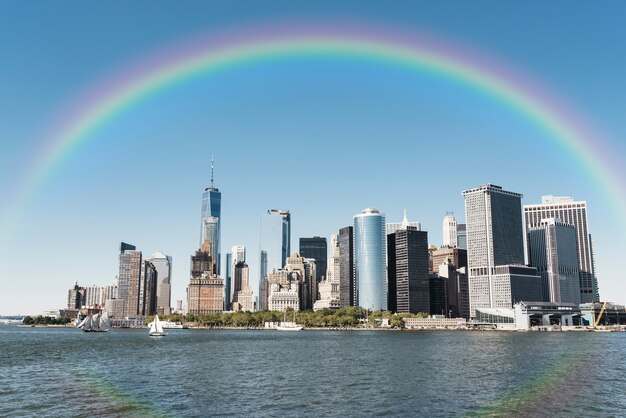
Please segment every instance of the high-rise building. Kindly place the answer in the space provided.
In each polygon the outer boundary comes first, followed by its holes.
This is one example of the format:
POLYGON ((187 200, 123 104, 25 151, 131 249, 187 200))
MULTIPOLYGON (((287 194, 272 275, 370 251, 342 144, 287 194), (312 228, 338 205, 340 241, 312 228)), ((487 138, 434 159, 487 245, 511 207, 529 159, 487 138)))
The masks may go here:
POLYGON ((406 225, 387 236, 387 251, 388 261, 387 265, 388 279, 388 286, 387 309, 393 312, 402 313, 430 313, 429 274, 429 262, 427 231, 418 231, 415 227, 406 225))
POLYGON ((158 273, 154 264, 147 260, 144 260, 141 273, 140 290, 139 314, 143 316, 155 315, 157 311, 156 303, 157 305, 157 289, 158 273))
POLYGON ((551 302, 581 304, 580 297, 578 262, 576 239, 576 228, 572 225, 566 224, 554 218, 542 220, 539 226, 529 228, 527 234, 527 248, 529 264, 537 269, 542 279, 543 300, 551 302))
POLYGON ((543 196, 541 204, 524 205, 525 222, 527 231, 531 228, 540 226, 542 219, 555 218, 566 224, 573 225, 576 231, 577 251, 579 275, 579 284, 582 304, 599 300, 599 295, 597 279, 595 272, 594 256, 591 237, 588 226, 587 205, 586 201, 575 201, 570 197, 543 196))
POLYGON ((375 209, 369 207, 353 217, 354 227, 354 260, 355 278, 358 297, 358 305, 363 308, 375 310, 386 310, 387 306, 386 248, 385 231, 385 216, 375 209))
POLYGON ((225 291, 228 305, 227 310, 232 309, 230 304, 234 299, 236 290, 234 282, 235 278, 234 274, 235 270, 235 266, 239 263, 245 263, 246 259, 246 247, 242 245, 235 245, 231 247, 231 252, 227 254, 226 264, 227 266, 227 270, 225 282, 225 291))
POLYGON ((457 247, 461 249, 467 250, 467 239, 466 224, 458 224, 457 222, 457 247))
POLYGON ((469 287, 470 291, 470 315, 474 317, 476 308, 511 308, 514 301, 539 301, 526 298, 533 297, 541 298, 540 281, 535 268, 524 267, 523 232, 521 210, 521 194, 504 190, 499 186, 489 184, 464 191, 467 232, 469 287))
POLYGON ((212 158, 211 165, 211 176, 210 185, 204 189, 202 195, 201 218, 201 229, 199 246, 202 246, 205 240, 209 240, 212 248, 212 255, 217 267, 216 274, 220 274, 220 259, 221 253, 220 249, 221 219, 221 193, 218 188, 214 187, 214 162, 212 158))
POLYGON ((335 309, 340 308, 340 293, 339 289, 340 281, 340 249, 337 235, 332 234, 331 237, 331 252, 328 264, 327 271, 325 278, 318 286, 319 299, 315 302, 313 308, 316 311, 327 308, 328 309, 335 309))
POLYGON ((171 281, 172 261, 172 257, 164 254, 163 252, 158 251, 149 258, 147 260, 151 262, 154 266, 156 268, 158 281, 156 295, 156 314, 166 315, 171 313, 171 281))
POLYGON ((453 263, 448 260, 439 265, 438 272, 438 277, 445 279, 447 317, 454 318, 462 317, 468 319, 470 318, 469 285, 465 267, 457 269, 453 263))
POLYGON ((261 216, 260 262, 259 293, 259 310, 266 310, 267 295, 265 291, 264 280, 268 273, 275 269, 280 269, 284 267, 287 258, 290 252, 291 228, 291 220, 289 210, 281 210, 273 209, 261 216))
POLYGON ((357 305, 355 280, 354 275, 354 241, 353 227, 349 226, 340 229, 338 238, 339 254, 339 290, 340 308, 357 305))
POLYGON ((233 279, 234 265, 232 262, 232 253, 228 252, 226 255, 226 268, 224 284, 224 291, 225 295, 224 304, 225 302, 224 311, 230 311, 232 307, 232 302, 234 297, 233 286, 233 279))
POLYGON ((253 293, 249 285, 249 269, 247 264, 243 261, 239 261, 234 265, 233 282, 233 292, 232 311, 254 311, 254 302, 253 293))
POLYGON ((118 298, 123 301, 123 312, 117 312, 118 315, 129 317, 140 315, 140 286, 142 267, 142 255, 141 251, 137 251, 133 245, 127 244, 122 242, 120 246, 118 280, 118 298))
POLYGON ((457 223, 453 213, 451 212, 447 212, 443 220, 443 247, 458 247, 457 227, 457 223))
POLYGON ((211 256, 211 244, 208 240, 204 240, 202 247, 191 258, 191 279, 187 290, 188 306, 189 313, 194 314, 198 314, 219 313, 223 311, 225 295, 224 290, 224 282, 223 278, 216 274, 216 266, 214 261, 211 256))
POLYGON ((316 236, 311 238, 300 238, 299 243, 299 254, 303 257, 315 260, 316 268, 316 279, 317 283, 321 282, 327 270, 327 241, 325 237, 316 236))

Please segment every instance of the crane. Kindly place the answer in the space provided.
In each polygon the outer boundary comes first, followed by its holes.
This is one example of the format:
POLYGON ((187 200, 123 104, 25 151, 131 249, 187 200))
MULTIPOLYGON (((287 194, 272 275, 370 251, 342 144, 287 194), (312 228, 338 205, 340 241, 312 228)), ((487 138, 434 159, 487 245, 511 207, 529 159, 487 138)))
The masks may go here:
POLYGON ((603 314, 605 310, 607 304, 606 300, 603 304, 599 314, 594 324, 594 328, 596 328, 599 324, 601 320, 603 314))

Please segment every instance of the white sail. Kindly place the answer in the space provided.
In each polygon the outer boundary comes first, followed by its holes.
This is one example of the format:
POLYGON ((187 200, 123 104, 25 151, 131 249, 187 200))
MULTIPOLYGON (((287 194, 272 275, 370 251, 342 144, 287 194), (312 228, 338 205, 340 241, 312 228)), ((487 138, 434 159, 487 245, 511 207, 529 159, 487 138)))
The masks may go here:
POLYGON ((161 323, 159 319, 158 315, 155 315, 154 321, 150 324, 150 328, 149 335, 152 336, 164 336, 166 335, 164 331, 161 323))
POLYGON ((89 315, 82 319, 82 320, 77 326, 77 328, 84 329, 85 325, 89 326, 88 322, 90 322, 91 318, 91 316, 89 315))
POLYGON ((91 330, 94 331, 99 331, 100 329, 100 319, 101 315, 98 313, 93 316, 91 322, 91 330))
POLYGON ((107 331, 111 328, 111 324, 107 312, 104 312, 100 318, 100 322, 99 326, 100 330, 107 331))

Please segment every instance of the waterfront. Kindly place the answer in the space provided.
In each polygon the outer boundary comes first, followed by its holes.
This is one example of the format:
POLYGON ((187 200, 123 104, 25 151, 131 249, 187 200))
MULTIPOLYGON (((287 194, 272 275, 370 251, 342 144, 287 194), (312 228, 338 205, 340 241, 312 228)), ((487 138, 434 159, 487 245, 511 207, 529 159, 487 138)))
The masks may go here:
POLYGON ((296 333, 232 330, 170 330, 164 339, 149 339, 146 330, 115 329, 104 334, 88 334, 66 328, 29 328, 0 325, 0 416, 202 416, 219 415, 260 416, 371 416, 451 416, 484 415, 503 416, 621 416, 626 408, 626 367, 622 359, 626 353, 626 333, 586 333, 436 332, 308 331, 296 333))

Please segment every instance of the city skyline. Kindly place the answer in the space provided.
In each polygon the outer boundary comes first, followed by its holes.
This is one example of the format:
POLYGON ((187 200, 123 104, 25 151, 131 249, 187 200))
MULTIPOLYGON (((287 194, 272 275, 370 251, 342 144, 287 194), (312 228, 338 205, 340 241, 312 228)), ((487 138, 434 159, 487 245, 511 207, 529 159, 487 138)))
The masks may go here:
POLYGON ((152 10, 138 3, 121 12, 119 4, 75 8, 69 14, 63 7, 8 5, 0 26, 1 39, 15 39, 0 48, 0 55, 9 65, 3 69, 0 135, 4 150, 0 167, 1 216, 0 313, 34 313, 63 305, 71 283, 110 285, 117 273, 116 249, 120 241, 131 242, 146 255, 159 251, 172 257, 172 304, 183 298, 189 279, 188 259, 198 247, 198 197, 209 181, 211 155, 215 155, 215 183, 222 193, 219 244, 225 264, 225 249, 240 243, 248 248, 251 288, 258 275, 259 216, 270 208, 288 208, 292 214, 291 249, 299 237, 329 236, 351 224, 351 217, 365 207, 377 207, 391 219, 400 219, 404 208, 429 234, 429 242, 440 245, 443 214, 454 211, 458 224, 464 223, 462 190, 491 182, 524 194, 523 205, 539 204, 541 195, 569 196, 586 201, 601 298, 624 304, 626 286, 619 279, 618 251, 626 239, 620 201, 626 176, 616 163, 626 156, 626 125, 617 110, 626 107, 621 87, 626 61, 618 52, 626 32, 619 18, 626 11, 624 5, 574 6, 558 2, 548 5, 493 5, 488 16, 469 5, 416 5, 403 1, 386 8, 374 2, 317 5, 294 2, 271 12, 253 3, 243 2, 214 10, 202 3, 189 4, 195 15, 166 6, 152 10), (119 108, 95 130, 84 124, 84 141, 47 155, 55 135, 76 120, 72 117, 143 70, 158 68, 162 55, 184 56, 185 47, 213 39, 235 44, 256 27, 291 27, 278 38, 328 35, 334 40, 316 55, 311 52, 242 61, 175 81, 119 108), (397 59, 381 59, 369 50, 360 55, 350 49, 329 51, 341 39, 351 34, 371 48, 375 40, 388 46, 439 45, 430 50, 459 64, 447 73, 397 59), (452 71, 463 68, 501 77, 553 114, 518 105, 452 71), (559 114, 565 128, 581 127, 582 137, 599 141, 578 149, 543 122, 559 114), (42 16, 36 35, 17 23, 34 15, 42 16), (35 246, 46 249, 34 265, 27 256, 35 246), (613 175, 608 183, 600 172, 599 165, 613 175), (144 23, 139 30, 133 17, 141 15, 144 23), (52 167, 40 162, 52 157, 52 167), (80 255, 70 262, 68 252, 80 255))

